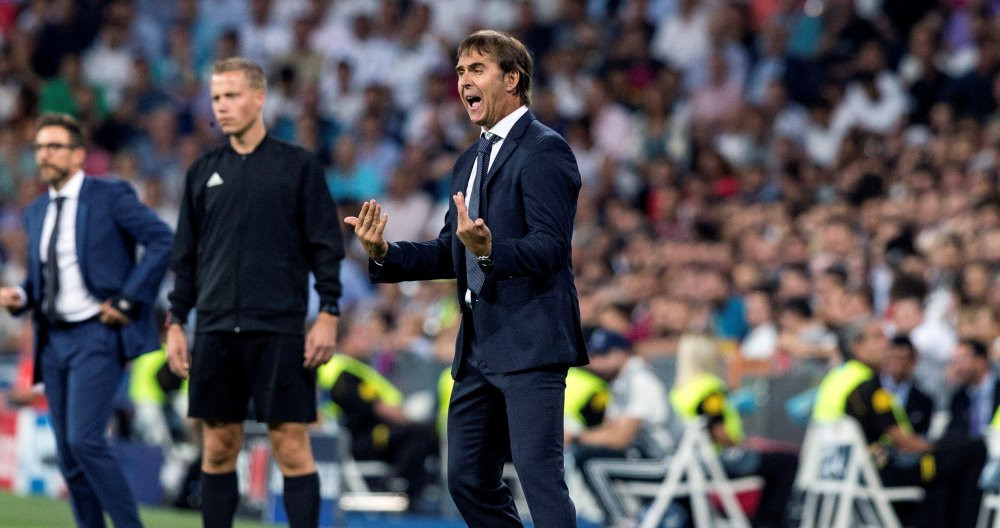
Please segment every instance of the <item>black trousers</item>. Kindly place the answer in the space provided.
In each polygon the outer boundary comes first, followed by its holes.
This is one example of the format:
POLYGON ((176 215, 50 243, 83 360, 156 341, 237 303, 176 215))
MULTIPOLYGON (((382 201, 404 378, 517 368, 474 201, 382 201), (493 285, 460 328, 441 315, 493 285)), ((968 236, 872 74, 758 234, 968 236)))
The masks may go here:
MULTIPOLYGON (((495 373, 484 367, 479 360, 481 353, 475 345, 465 351, 451 397, 448 420, 448 486, 457 508, 470 527, 498 528, 522 526, 509 489, 501 480, 503 466, 510 452, 528 504, 534 525, 538 528, 572 528, 576 526, 575 510, 565 484, 563 460, 563 418, 566 366, 554 366, 513 373, 495 373)), ((463 330, 474 344, 475 338, 471 317, 466 317, 463 330)))
POLYGON ((950 438, 939 443, 929 455, 933 461, 933 475, 927 480, 921 470, 920 456, 894 455, 880 472, 885 486, 924 486, 926 493, 925 500, 918 503, 897 503, 897 512, 904 525, 930 528, 946 526, 952 528, 970 528, 975 527, 981 500, 981 492, 978 486, 978 479, 986 460, 986 448, 982 439, 960 439, 950 438))

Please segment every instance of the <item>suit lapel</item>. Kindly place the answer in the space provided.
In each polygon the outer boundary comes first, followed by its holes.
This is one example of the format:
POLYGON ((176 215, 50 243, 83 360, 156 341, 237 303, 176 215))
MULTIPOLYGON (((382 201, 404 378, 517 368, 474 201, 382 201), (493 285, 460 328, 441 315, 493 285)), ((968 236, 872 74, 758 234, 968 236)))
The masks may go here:
POLYGON ((41 242, 44 220, 47 208, 48 201, 46 193, 45 199, 41 199, 35 202, 25 213, 29 215, 27 224, 29 240, 34 242, 31 245, 28 257, 31 272, 36 274, 40 280, 41 261, 40 260, 41 242))
POLYGON ((85 279, 88 275, 86 272, 85 243, 87 235, 87 225, 89 196, 92 185, 89 177, 85 177, 78 198, 76 218, 75 219, 75 238, 77 257, 82 274, 85 279))
POLYGON ((466 194, 474 163, 476 159, 476 144, 474 144, 461 154, 458 159, 455 166, 459 172, 453 176, 453 187, 450 192, 453 195, 460 191, 464 194, 466 194))
POLYGON ((482 187, 484 195, 493 177, 507 160, 518 144, 521 137, 534 117, 529 110, 515 123, 510 132, 503 142, 500 150, 491 165, 482 187))

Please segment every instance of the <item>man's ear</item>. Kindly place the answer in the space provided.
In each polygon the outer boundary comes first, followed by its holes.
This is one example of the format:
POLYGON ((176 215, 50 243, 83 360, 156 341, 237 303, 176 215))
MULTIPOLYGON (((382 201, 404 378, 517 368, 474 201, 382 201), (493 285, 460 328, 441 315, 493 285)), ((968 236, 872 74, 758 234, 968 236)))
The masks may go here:
POLYGON ((77 165, 82 167, 86 159, 87 155, 87 151, 83 148, 79 148, 74 150, 72 154, 73 162, 77 165))
POLYGON ((503 80, 504 78, 505 89, 508 93, 513 94, 516 92, 519 83, 520 77, 519 71, 514 70, 504 74, 503 80))

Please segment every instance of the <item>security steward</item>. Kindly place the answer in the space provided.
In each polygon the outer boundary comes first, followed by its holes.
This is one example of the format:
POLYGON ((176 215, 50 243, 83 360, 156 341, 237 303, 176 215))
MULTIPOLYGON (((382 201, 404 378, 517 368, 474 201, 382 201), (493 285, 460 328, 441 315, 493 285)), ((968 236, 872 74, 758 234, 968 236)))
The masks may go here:
POLYGON ((576 434, 585 429, 599 425, 603 420, 606 409, 611 399, 611 392, 607 381, 585 367, 572 367, 567 371, 565 401, 565 428, 566 434, 576 434))
POLYGON ((985 461, 985 447, 981 441, 955 440, 935 445, 914 433, 905 413, 887 390, 883 388, 876 373, 880 369, 883 356, 890 344, 881 322, 875 319, 866 319, 846 329, 846 341, 854 357, 826 375, 820 384, 812 417, 817 421, 834 421, 846 415, 858 420, 884 484, 888 486, 922 485, 927 491, 926 499, 919 504, 905 505, 897 503, 897 510, 904 524, 925 526, 974 527, 980 500, 977 479, 985 461))
POLYGON ((350 325, 340 345, 340 353, 319 369, 317 383, 321 390, 329 393, 330 402, 324 410, 328 415, 337 417, 350 433, 352 456, 358 460, 379 460, 389 463, 398 476, 406 480, 406 490, 412 509, 420 504, 418 500, 428 479, 425 463, 428 456, 436 452, 436 439, 432 426, 410 420, 402 409, 404 394, 388 380, 365 362, 371 354, 371 349, 365 346, 366 338, 356 335, 365 332, 365 326, 350 325))
POLYGON ((706 417, 708 430, 719 452, 722 465, 728 476, 736 478, 751 475, 761 476, 765 482, 759 505, 752 519, 753 527, 778 527, 786 525, 786 507, 789 502, 797 468, 797 456, 791 453, 749 450, 742 446, 745 436, 739 414, 727 401, 725 382, 712 371, 720 360, 717 346, 710 337, 695 335, 686 335, 681 338, 678 348, 678 361, 677 376, 669 397, 673 409, 687 422, 701 416, 706 417))

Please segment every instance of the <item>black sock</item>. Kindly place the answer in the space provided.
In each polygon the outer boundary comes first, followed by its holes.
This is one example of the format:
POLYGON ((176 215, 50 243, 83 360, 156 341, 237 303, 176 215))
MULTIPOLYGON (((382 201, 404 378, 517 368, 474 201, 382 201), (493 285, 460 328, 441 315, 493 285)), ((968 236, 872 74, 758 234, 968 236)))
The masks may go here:
POLYGON ((319 521, 320 497, 320 481, 317 473, 312 473, 295 477, 284 476, 284 484, 283 501, 289 522, 289 528, 317 528, 319 521))
POLYGON ((239 500, 237 475, 234 471, 229 473, 215 474, 202 473, 201 480, 201 509, 204 528, 232 528, 234 516, 239 500))

